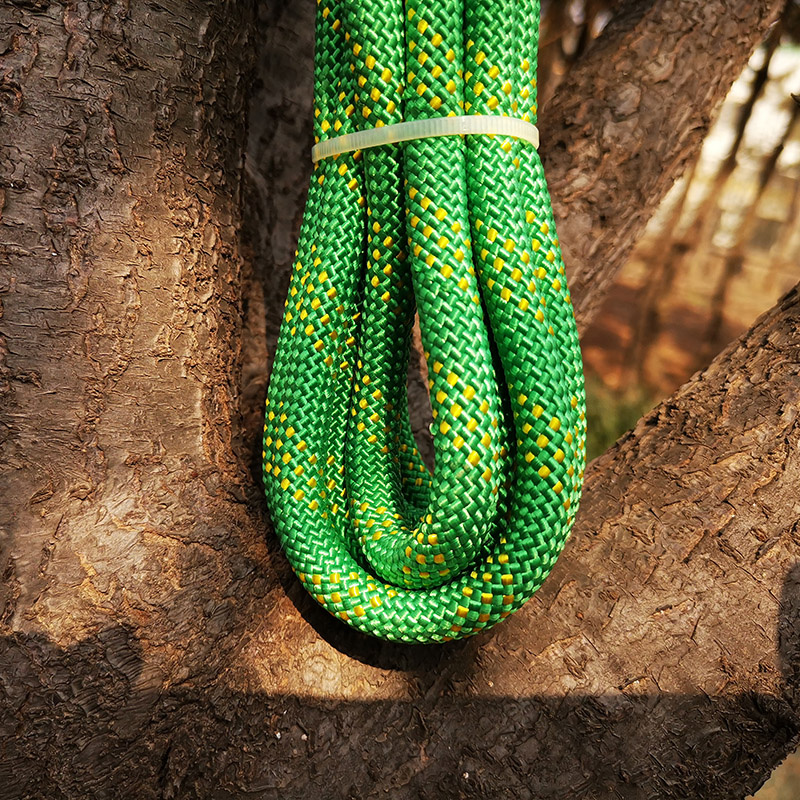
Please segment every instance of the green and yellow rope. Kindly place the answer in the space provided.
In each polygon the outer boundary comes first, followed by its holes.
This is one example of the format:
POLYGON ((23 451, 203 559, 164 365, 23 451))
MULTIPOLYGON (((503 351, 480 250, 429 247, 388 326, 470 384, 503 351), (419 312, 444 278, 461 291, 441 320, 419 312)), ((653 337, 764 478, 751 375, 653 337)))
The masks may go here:
MULTIPOLYGON (((540 157, 529 143, 502 136, 474 135, 424 139, 347 153, 321 160, 313 173, 268 395, 263 454, 266 494, 276 532, 301 583, 325 609, 363 632, 398 642, 441 642, 473 634, 508 616, 527 601, 549 573, 568 536, 579 503, 584 464, 585 426, 583 376, 575 322, 540 157), (435 471, 428 472, 414 443, 408 416, 406 378, 414 310, 419 312, 434 421, 435 471)), ((438 116, 503 115, 536 122, 536 64, 540 2, 534 0, 319 0, 316 25, 315 130, 317 141, 373 127, 438 116)))

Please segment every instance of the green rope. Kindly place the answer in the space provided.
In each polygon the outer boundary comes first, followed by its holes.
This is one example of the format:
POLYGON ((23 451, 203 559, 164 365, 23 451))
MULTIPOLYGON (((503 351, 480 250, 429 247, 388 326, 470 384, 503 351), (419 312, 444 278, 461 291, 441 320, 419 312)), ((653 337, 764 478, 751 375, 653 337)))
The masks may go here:
MULTIPOLYGON (((439 642, 466 636, 490 627, 523 605, 546 578, 563 546, 579 503, 585 456, 584 390, 578 338, 542 166, 531 144, 502 136, 472 135, 431 138, 348 153, 320 160, 313 173, 268 395, 263 454, 266 494, 275 528, 298 579, 325 609, 364 632, 398 642, 439 642), (428 472, 415 446, 408 416, 406 377, 415 308, 419 314, 434 420, 435 471, 428 472)), ((317 141, 377 126, 446 115, 505 115, 536 123, 536 63, 539 0, 317 0, 314 123, 317 141)))

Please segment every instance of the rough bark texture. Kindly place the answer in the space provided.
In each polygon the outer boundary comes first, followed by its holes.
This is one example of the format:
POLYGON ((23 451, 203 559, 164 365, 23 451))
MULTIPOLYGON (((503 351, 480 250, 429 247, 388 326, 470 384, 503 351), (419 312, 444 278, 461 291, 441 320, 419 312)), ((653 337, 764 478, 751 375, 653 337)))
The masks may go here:
MULTIPOLYGON (((149 655, 142 670, 124 659, 114 667, 116 679, 134 684, 145 709, 163 687, 215 669, 232 641, 238 594, 264 593, 253 561, 262 519, 243 502, 252 485, 237 451, 242 302, 238 237, 251 23, 248 3, 208 3, 7 4, 0 9, 3 133, 0 154, 4 199, 0 228, 3 245, 2 433, 4 442, 0 513, 2 531, 2 620, 6 631, 32 631, 61 646, 71 646, 113 625, 127 628, 149 655)), ((14 672, 7 688, 15 702, 25 702, 25 685, 14 672)), ((139 725, 135 714, 124 725, 139 725)))
MULTIPOLYGON (((266 532, 258 488, 245 467, 254 450, 270 338, 274 333, 302 197, 308 140, 311 3, 261 5, 266 59, 260 81, 270 112, 254 120, 250 152, 269 156, 248 166, 246 260, 238 241, 251 6, 247 3, 59 4, 39 0, 0 7, 2 235, 2 420, 5 443, 1 484, 0 798, 474 798, 736 798, 757 787, 797 737, 800 600, 798 537, 800 296, 796 293, 589 470, 584 508, 569 547, 542 591, 524 610, 489 634, 445 647, 396 647, 361 638, 311 606, 266 532)), ((614 97, 620 75, 643 75, 642 99, 673 74, 659 103, 631 102, 602 116, 563 102, 560 147, 549 146, 548 170, 561 210, 584 220, 561 238, 600 235, 613 265, 656 202, 691 149, 724 83, 696 81, 719 58, 732 81, 777 3, 637 3, 608 35, 606 57, 579 64, 572 78, 582 97, 614 97), (654 129, 666 138, 658 159, 637 138, 654 129), (578 167, 596 180, 582 189, 578 167)), ((595 253, 572 253, 573 274, 584 284, 583 319, 606 284, 589 278, 595 253)))

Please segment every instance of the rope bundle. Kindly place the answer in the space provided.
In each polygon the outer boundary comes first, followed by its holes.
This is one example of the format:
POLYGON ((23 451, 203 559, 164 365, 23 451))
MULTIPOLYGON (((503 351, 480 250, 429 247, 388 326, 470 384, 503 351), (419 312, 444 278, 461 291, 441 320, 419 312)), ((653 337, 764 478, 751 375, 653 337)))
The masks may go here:
MULTIPOLYGON (((473 135, 416 140, 328 157, 315 164, 270 385, 264 431, 264 481, 274 526, 298 578, 317 601, 339 618, 369 634, 396 641, 437 642, 462 637, 491 626, 523 605, 545 579, 563 546, 579 502, 584 463, 585 426, 583 379, 577 333, 541 162, 531 144, 503 136, 473 135), (406 378, 414 310, 419 312, 434 421, 435 471, 428 472, 415 446, 408 417, 406 378)), ((318 141, 374 127, 437 116, 504 115, 535 123, 539 1, 533 0, 317 0, 314 130, 318 141)))

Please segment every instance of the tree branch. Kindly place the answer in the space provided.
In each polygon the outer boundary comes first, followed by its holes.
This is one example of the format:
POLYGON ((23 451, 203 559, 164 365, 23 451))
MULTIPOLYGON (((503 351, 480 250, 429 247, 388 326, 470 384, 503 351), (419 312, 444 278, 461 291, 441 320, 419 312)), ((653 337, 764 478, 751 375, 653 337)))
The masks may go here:
POLYGON ((580 327, 587 326, 634 244, 667 191, 698 152, 715 111, 783 5, 783 0, 668 0, 664 2, 627 1, 597 41, 560 85, 555 101, 541 115, 542 150, 580 327))
MULTIPOLYGON (((784 5, 784 0, 625 0, 597 42, 570 71, 554 102, 540 113, 541 146, 580 328, 588 325, 632 247, 667 191, 697 154, 717 107, 784 5)), ((254 242, 257 273, 267 285, 268 336, 272 344, 276 336, 310 167, 312 54, 313 50, 313 20, 301 0, 289 0, 264 18, 265 57, 259 65, 262 80, 251 103, 251 134, 248 154, 252 181, 249 238, 254 242), (279 185, 282 199, 277 204, 270 190, 279 185)))
POLYGON ((800 511, 796 491, 800 473, 800 294, 796 289, 706 370, 662 405, 589 470, 584 507, 568 547, 544 587, 521 612, 488 633, 443 647, 392 646, 360 636, 320 611, 280 565, 277 570, 285 585, 258 602, 241 597, 250 614, 249 635, 211 687, 201 679, 164 684, 150 670, 150 656, 134 631, 117 624, 64 649, 36 632, 6 636, 0 655, 8 698, 0 728, 30 734, 8 739, 4 753, 12 791, 36 774, 42 791, 88 779, 75 747, 85 753, 86 708, 92 711, 91 786, 135 788, 137 797, 376 798, 591 798, 732 800, 755 790, 800 735, 800 566, 800 511), (54 727, 48 702, 37 701, 56 689, 63 695, 54 727), (64 683, 65 676, 81 676, 77 690, 64 683))
MULTIPOLYGON (((348 741, 311 740, 302 749, 305 767, 362 797, 457 797, 694 798, 728 800, 753 792, 789 751, 800 733, 800 564, 800 505, 797 500, 800 466, 800 292, 797 288, 712 364, 646 418, 588 471, 584 504, 570 542, 546 584, 518 615, 473 641, 442 648, 414 648, 379 644, 333 624, 301 590, 290 587, 263 616, 257 636, 245 646, 236 663, 249 674, 236 687, 268 708, 288 708, 289 725, 311 731, 328 724, 348 741), (393 719, 398 726, 386 748, 380 736, 393 719)), ((305 777, 288 783, 283 797, 300 796, 305 777)))

